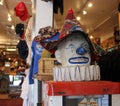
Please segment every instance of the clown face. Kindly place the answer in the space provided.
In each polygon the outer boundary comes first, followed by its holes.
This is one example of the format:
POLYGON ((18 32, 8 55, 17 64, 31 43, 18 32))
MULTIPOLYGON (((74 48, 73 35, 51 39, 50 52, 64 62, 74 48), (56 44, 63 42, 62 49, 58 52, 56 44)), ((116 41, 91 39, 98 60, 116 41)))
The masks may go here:
POLYGON ((70 35, 58 45, 58 47, 55 53, 56 58, 58 61, 58 62, 62 63, 62 66, 78 65, 89 65, 90 63, 90 52, 89 45, 84 36, 82 35, 79 34, 81 33, 75 33, 77 34, 72 34, 70 35))

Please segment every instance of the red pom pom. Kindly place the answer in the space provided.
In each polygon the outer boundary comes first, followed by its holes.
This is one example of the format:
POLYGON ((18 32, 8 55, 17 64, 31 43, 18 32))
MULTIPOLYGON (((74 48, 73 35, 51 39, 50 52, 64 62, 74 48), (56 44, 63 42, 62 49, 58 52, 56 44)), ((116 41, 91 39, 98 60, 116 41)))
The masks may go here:
POLYGON ((71 19, 69 20, 75 19, 75 18, 72 8, 68 10, 68 15, 67 13, 66 19, 71 19))

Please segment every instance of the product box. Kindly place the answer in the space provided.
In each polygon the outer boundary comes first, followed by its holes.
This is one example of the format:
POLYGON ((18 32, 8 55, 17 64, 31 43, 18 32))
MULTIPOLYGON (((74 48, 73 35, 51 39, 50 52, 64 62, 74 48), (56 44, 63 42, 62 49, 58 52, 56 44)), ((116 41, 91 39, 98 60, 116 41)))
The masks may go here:
POLYGON ((55 67, 55 63, 56 59, 54 58, 42 58, 40 59, 38 65, 39 63, 38 68, 38 78, 39 80, 43 80, 48 81, 49 80, 53 80, 53 68, 55 67))

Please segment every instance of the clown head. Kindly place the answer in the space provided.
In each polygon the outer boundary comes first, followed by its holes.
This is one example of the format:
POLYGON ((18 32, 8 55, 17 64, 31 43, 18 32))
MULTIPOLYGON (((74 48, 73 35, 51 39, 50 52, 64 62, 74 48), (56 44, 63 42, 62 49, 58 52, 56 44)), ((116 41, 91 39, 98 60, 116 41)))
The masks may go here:
POLYGON ((57 81, 84 81, 93 80, 97 80, 100 78, 99 75, 99 69, 98 65, 94 65, 90 64, 93 63, 93 58, 91 58, 94 54, 94 48, 88 36, 83 30, 81 27, 80 23, 78 22, 74 16, 72 9, 70 9, 67 16, 62 29, 60 33, 55 30, 54 31, 51 27, 47 27, 40 29, 40 41, 42 46, 49 51, 55 54, 56 59, 63 65, 60 67, 55 67, 53 73, 54 71, 54 80, 57 81))
POLYGON ((92 45, 88 36, 83 30, 81 27, 80 23, 77 21, 73 13, 72 9, 69 10, 64 23, 62 30, 60 34, 60 41, 57 46, 57 51, 56 49, 55 55, 57 59, 60 63, 62 63, 63 66, 78 65, 89 65, 91 62, 91 52, 93 49, 92 45))
POLYGON ((62 41, 57 47, 57 49, 55 53, 56 58, 58 61, 59 62, 64 66, 77 65, 89 65, 91 60, 90 53, 90 47, 88 42, 85 37, 83 33, 79 32, 75 32, 71 34, 69 34, 69 36, 62 41))

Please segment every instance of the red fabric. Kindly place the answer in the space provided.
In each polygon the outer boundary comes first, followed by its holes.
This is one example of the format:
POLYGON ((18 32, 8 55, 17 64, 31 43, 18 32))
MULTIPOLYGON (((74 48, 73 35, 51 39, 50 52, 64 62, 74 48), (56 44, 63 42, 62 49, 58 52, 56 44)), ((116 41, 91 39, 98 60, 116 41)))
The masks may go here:
POLYGON ((23 34, 21 35, 21 39, 24 40, 25 35, 23 31, 23 34))
MULTIPOLYGON (((65 19, 65 22, 62 28, 60 35, 60 39, 62 39, 62 38, 67 36, 67 35, 71 33, 71 28, 75 27, 73 26, 77 26, 81 27, 81 26, 79 22, 80 21, 77 21, 73 11, 72 9, 73 8, 69 9, 67 15, 65 19)), ((82 29, 83 28, 81 28, 81 29, 82 29)))
POLYGON ((15 9, 16 15, 17 16, 23 21, 25 21, 29 16, 28 11, 25 4, 23 3, 25 2, 20 2, 16 5, 15 9))
POLYGON ((68 10, 68 15, 67 13, 66 19, 71 19, 69 20, 76 19, 73 12, 72 8, 68 10))

